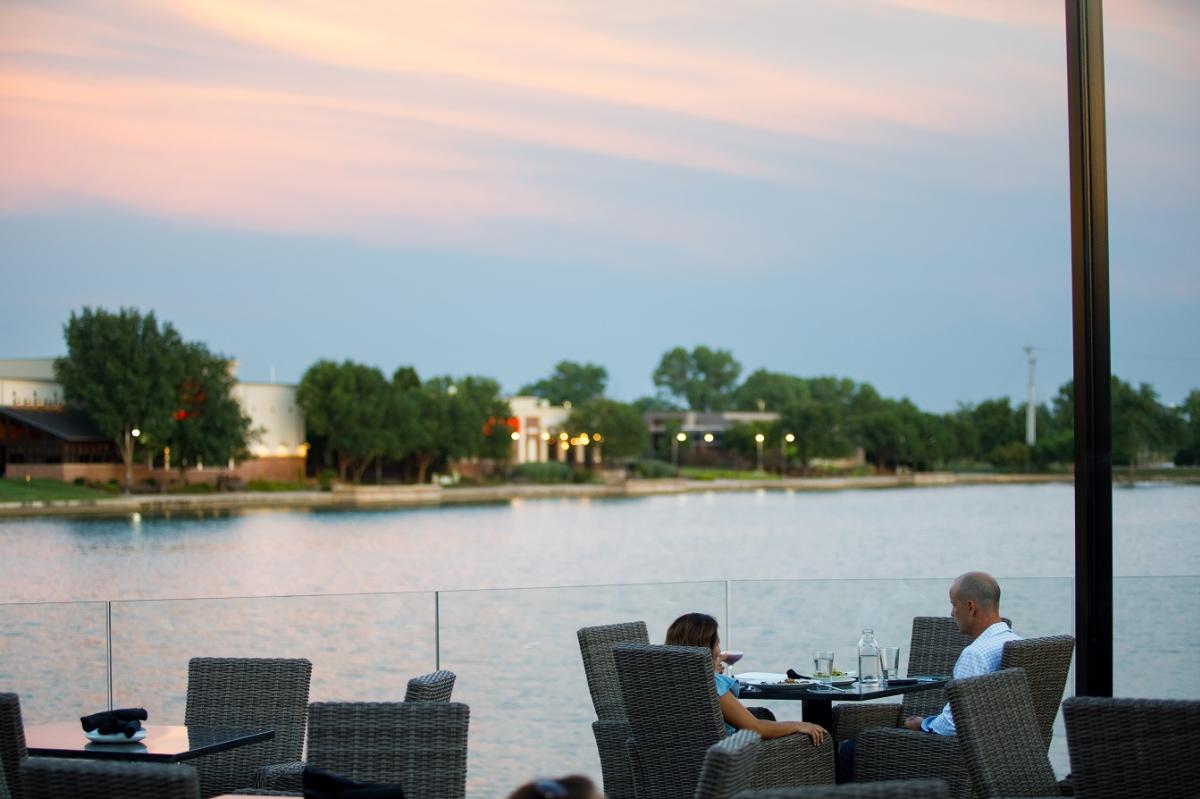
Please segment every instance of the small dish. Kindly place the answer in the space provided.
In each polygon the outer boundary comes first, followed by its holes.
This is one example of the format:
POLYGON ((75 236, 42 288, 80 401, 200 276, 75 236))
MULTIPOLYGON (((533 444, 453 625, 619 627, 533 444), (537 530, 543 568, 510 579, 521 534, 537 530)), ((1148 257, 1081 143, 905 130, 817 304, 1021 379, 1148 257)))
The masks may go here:
POLYGON ((134 732, 133 737, 126 737, 123 733, 103 734, 95 730, 83 733, 91 742, 121 744, 139 742, 146 737, 146 728, 141 728, 134 732))

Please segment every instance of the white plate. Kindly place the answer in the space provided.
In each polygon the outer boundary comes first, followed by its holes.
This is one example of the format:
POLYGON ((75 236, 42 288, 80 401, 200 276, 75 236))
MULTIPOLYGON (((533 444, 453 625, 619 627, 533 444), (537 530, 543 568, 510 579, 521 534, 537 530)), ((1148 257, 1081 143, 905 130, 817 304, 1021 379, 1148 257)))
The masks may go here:
POLYGON ((787 675, 783 673, 746 672, 735 674, 736 680, 744 684, 751 685, 774 684, 781 683, 787 679, 787 675))
POLYGON ((123 733, 107 734, 103 734, 95 730, 83 733, 90 741, 101 743, 133 743, 138 742, 145 738, 147 732, 145 728, 141 728, 134 733, 132 737, 126 737, 123 733))

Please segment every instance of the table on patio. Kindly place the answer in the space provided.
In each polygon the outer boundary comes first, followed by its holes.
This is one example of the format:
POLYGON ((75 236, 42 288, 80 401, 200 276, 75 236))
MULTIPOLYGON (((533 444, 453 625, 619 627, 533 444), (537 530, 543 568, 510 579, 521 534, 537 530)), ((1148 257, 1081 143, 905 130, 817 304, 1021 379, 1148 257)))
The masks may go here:
POLYGON ((150 762, 179 762, 261 741, 273 739, 275 730, 173 725, 144 725, 146 736, 138 742, 102 743, 87 740, 79 721, 26 726, 25 734, 29 756, 104 759, 150 762))
POLYGON ((938 676, 897 679, 890 680, 885 688, 875 684, 861 684, 857 682, 844 686, 831 686, 818 683, 801 684, 742 684, 738 698, 745 701, 766 700, 802 701, 802 718, 830 730, 833 722, 832 704, 835 700, 857 702, 945 687, 951 678, 938 676))

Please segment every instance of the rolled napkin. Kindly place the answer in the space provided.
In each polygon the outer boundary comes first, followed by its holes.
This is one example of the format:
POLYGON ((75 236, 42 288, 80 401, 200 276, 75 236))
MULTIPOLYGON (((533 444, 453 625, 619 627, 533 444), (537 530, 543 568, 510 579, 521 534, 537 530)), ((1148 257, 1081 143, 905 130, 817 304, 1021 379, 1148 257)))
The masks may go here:
POLYGON ((148 719, 148 712, 143 708, 124 708, 100 712, 81 717, 80 721, 84 731, 89 732, 95 731, 107 735, 122 733, 129 739, 142 727, 140 722, 148 719))

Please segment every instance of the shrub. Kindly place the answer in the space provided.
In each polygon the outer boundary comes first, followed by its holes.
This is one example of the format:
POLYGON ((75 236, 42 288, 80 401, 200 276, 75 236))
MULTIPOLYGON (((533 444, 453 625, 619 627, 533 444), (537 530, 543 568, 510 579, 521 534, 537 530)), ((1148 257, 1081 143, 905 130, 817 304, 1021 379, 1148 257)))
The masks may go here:
POLYGON ((309 486, 303 482, 280 481, 261 479, 256 479, 248 481, 245 486, 246 490, 260 492, 275 492, 307 490, 309 486))
POLYGON ((317 476, 318 485, 322 491, 330 491, 333 483, 337 476, 336 470, 327 468, 320 471, 317 476))
POLYGON ((547 484, 560 483, 567 483, 572 481, 572 473, 570 467, 565 464, 556 462, 547 462, 543 463, 526 463, 515 466, 512 471, 512 478, 514 482, 547 484))
POLYGON ((77 486, 85 486, 86 482, 85 477, 80 476, 73 479, 73 484, 77 486))
POLYGON ((630 476, 645 479, 660 479, 673 478, 679 476, 679 470, 674 466, 661 460, 651 459, 644 459, 630 465, 630 476))

